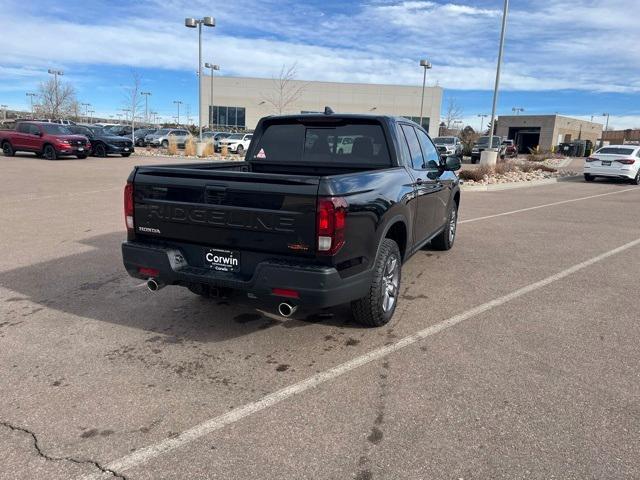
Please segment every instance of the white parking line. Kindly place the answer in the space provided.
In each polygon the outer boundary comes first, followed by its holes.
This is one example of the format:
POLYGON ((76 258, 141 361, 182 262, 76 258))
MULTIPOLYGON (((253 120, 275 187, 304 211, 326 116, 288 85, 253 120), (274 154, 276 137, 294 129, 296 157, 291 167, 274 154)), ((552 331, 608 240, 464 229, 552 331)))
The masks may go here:
POLYGON ((493 218, 529 211, 563 204, 575 202, 611 195, 632 191, 640 191, 640 188, 636 187, 621 190, 577 198, 555 202, 521 209, 495 214, 459 221, 459 224, 469 223, 493 218))
MULTIPOLYGON (((272 393, 258 400, 234 409, 227 413, 210 419, 183 432, 176 437, 163 440, 109 463, 105 468, 120 473, 147 462, 152 459, 186 445, 226 426, 258 412, 273 406, 291 397, 302 393, 369 363, 378 360, 428 337, 541 288, 575 273, 603 260, 640 244, 640 238, 608 251, 548 277, 478 306, 419 331, 390 345, 381 347, 294 384, 272 393)), ((80 477, 84 480, 106 478, 108 475, 97 474, 80 477)))

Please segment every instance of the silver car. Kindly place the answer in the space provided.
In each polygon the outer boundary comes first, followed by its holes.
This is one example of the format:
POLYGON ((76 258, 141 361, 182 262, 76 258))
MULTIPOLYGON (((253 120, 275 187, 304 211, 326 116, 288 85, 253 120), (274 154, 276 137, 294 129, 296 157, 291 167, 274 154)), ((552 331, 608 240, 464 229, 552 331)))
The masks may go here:
POLYGON ((169 145, 170 138, 174 139, 179 147, 183 147, 187 139, 191 137, 191 133, 184 129, 174 129, 164 128, 166 129, 161 129, 152 134, 145 136, 145 144, 152 146, 167 148, 169 145))

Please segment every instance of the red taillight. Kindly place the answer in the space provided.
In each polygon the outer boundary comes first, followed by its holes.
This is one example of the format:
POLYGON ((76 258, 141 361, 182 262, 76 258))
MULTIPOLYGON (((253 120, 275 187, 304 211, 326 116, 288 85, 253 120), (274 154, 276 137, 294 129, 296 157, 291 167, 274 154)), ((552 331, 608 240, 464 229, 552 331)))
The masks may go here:
POLYGON ((317 248, 319 253, 325 255, 335 255, 345 243, 344 232, 348 205, 346 200, 340 197, 319 198, 317 212, 317 227, 318 231, 317 236, 317 248))
POLYGON ((299 292, 295 290, 278 288, 273 288, 272 290, 272 294, 278 296, 289 298, 294 298, 296 299, 300 297, 299 292))
POLYGON ((617 162, 627 165, 631 165, 635 163, 635 160, 633 159, 619 159, 614 161, 617 162))
POLYGON ((134 226, 134 190, 132 182, 128 182, 125 187, 124 192, 124 208, 125 222, 127 230, 133 230, 134 226))
POLYGON ((139 266, 138 271, 142 276, 154 278, 159 276, 159 270, 151 268, 144 267, 140 267, 139 266))
POLYGON ((587 159, 586 157, 586 162, 590 162, 599 161, 599 159, 594 157, 588 157, 587 159))

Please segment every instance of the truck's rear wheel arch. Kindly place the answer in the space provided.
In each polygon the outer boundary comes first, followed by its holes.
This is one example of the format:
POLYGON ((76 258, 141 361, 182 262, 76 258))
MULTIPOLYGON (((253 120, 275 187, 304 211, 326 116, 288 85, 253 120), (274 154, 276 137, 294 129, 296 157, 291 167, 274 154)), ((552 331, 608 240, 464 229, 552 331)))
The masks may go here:
POLYGON ((454 200, 456 204, 456 207, 459 208, 460 202, 460 191, 457 191, 454 196, 454 200))
POLYGON ((404 261, 407 243, 407 238, 408 238, 406 225, 404 221, 400 219, 394 219, 387 228, 383 237, 381 238, 388 238, 394 241, 398 246, 402 260, 404 261))

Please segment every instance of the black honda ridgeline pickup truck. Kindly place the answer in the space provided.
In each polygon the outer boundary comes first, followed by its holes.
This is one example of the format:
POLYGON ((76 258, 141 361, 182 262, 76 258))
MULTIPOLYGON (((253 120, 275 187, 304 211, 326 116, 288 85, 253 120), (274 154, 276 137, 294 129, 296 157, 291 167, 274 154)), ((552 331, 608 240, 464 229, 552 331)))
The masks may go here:
POLYGON ((243 162, 202 163, 136 167, 130 175, 123 195, 128 239, 122 246, 124 265, 131 276, 144 279, 152 292, 166 285, 181 285, 202 296, 230 295, 235 290, 241 301, 275 307, 286 318, 299 306, 317 309, 351 302, 353 315, 359 323, 378 327, 390 321, 399 300, 402 264, 429 241, 433 249, 450 250, 455 239, 460 192, 456 171, 461 167, 458 157, 441 158, 425 130, 407 119, 382 116, 334 114, 329 108, 326 113, 267 117, 260 120, 243 162))

